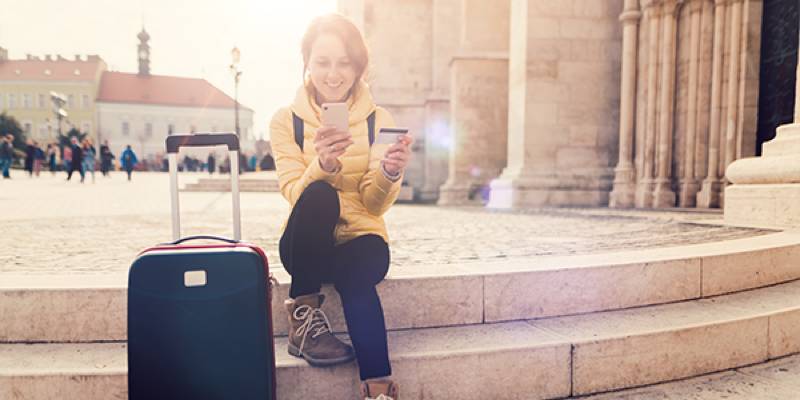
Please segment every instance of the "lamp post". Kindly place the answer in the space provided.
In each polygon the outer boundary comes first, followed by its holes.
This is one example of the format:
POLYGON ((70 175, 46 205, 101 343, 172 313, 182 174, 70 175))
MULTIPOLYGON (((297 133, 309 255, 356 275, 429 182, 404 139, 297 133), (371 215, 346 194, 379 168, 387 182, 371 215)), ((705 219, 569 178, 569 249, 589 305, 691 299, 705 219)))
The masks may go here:
POLYGON ((230 67, 231 73, 234 77, 235 83, 235 128, 237 136, 240 136, 239 122, 238 109, 238 88, 239 78, 242 72, 238 69, 238 65, 240 58, 241 52, 236 46, 232 50, 232 63, 230 67))

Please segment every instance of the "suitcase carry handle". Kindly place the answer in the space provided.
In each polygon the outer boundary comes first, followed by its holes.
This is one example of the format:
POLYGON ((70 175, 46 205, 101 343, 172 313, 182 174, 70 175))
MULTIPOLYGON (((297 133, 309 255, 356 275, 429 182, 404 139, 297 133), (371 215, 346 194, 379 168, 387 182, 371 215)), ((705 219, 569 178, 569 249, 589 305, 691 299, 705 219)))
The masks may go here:
POLYGON ((239 137, 234 133, 200 133, 185 135, 170 135, 165 139, 168 156, 171 187, 172 213, 172 240, 179 244, 180 236, 180 220, 178 186, 178 152, 181 147, 197 147, 227 145, 230 153, 230 162, 231 188, 233 208, 234 243, 241 240, 241 228, 239 186, 239 137))
POLYGON ((199 240, 203 239, 208 240, 216 240, 238 245, 239 241, 223 237, 210 235, 201 235, 199 236, 193 236, 182 238, 176 241, 169 243, 165 244, 172 245, 178 245, 184 242, 192 240, 199 240))

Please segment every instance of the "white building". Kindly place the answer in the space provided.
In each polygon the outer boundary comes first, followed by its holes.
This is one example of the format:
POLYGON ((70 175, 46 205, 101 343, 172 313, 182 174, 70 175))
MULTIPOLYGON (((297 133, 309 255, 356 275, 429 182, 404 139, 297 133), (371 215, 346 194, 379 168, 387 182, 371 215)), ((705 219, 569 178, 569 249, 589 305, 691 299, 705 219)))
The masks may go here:
MULTIPOLYGON (((167 135, 174 134, 222 132, 236 132, 235 100, 203 79, 151 75, 149 71, 149 35, 143 30, 139 35, 139 74, 104 71, 101 79, 100 88, 96 103, 98 136, 100 143, 108 139, 112 153, 119 156, 129 144, 140 159, 155 160, 157 154, 165 152, 165 139, 167 135)), ((243 148, 254 147, 252 128, 253 122, 253 110, 239 104, 239 119, 240 135, 243 148)), ((208 154, 208 149, 187 149, 187 154, 192 154, 200 158, 208 154)))

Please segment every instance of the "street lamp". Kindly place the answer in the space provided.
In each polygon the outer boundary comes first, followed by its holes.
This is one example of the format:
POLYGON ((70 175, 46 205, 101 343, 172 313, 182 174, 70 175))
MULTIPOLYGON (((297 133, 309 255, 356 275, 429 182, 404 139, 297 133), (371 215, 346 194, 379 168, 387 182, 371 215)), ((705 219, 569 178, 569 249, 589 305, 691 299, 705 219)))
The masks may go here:
POLYGON ((239 122, 238 111, 238 88, 239 78, 242 72, 238 70, 238 65, 240 58, 241 54, 240 50, 236 46, 232 50, 232 63, 230 67, 231 73, 234 77, 235 83, 235 122, 236 132, 237 136, 240 136, 239 122))

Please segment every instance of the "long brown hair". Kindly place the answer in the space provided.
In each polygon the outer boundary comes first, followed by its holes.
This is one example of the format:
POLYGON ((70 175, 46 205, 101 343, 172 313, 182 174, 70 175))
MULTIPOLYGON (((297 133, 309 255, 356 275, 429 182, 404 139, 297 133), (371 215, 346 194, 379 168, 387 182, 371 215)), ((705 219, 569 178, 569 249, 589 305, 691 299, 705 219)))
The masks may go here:
POLYGON ((301 51, 304 63, 303 76, 304 81, 310 58, 312 46, 319 36, 323 34, 332 34, 338 38, 344 43, 347 54, 350 60, 354 65, 356 69, 356 78, 354 86, 368 75, 370 64, 370 57, 367 45, 359 29, 353 21, 345 15, 337 13, 334 13, 314 18, 310 23, 301 41, 301 51))

